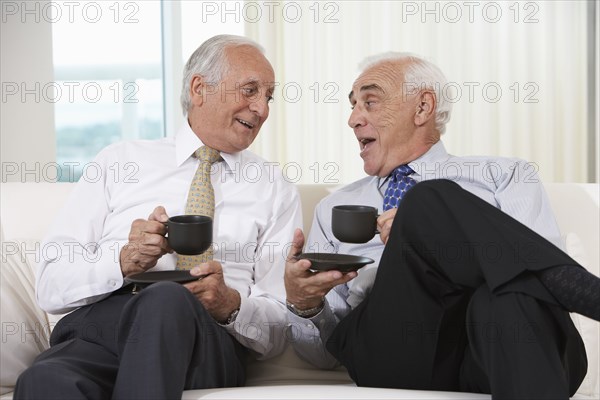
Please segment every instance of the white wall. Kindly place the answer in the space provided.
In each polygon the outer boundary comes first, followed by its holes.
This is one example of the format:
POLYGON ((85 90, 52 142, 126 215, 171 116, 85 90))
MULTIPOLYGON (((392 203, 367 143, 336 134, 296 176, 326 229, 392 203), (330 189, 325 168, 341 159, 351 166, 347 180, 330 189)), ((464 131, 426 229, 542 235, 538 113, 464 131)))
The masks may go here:
POLYGON ((48 1, 40 1, 29 3, 13 1, 0 1, 1 17, 0 77, 2 82, 0 112, 0 159, 2 167, 2 181, 30 181, 43 180, 43 169, 55 161, 56 149, 54 126, 54 106, 49 100, 53 99, 52 87, 53 77, 52 48, 52 25, 44 16, 43 10, 48 1))

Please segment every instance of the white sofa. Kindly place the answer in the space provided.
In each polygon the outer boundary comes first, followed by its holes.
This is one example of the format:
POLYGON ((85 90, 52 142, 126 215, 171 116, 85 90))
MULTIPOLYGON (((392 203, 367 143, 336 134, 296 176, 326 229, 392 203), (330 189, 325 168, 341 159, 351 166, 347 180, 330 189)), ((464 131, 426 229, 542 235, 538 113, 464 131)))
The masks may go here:
MULTIPOLYGON (((2 183, 0 204, 2 237, 1 260, 1 312, 2 328, 0 378, 2 399, 10 399, 12 388, 20 372, 29 365, 38 353, 48 347, 48 336, 58 317, 44 314, 35 304, 33 274, 35 251, 55 214, 73 185, 64 183, 2 183)), ((264 362, 253 362, 248 369, 248 387, 186 391, 183 399, 440 399, 489 399, 490 395, 368 388, 358 388, 353 384, 344 370, 320 371, 303 362, 289 348, 283 355, 264 362)), ((568 253, 598 276, 599 262, 599 184, 548 184, 547 188, 556 216, 566 242, 568 253)), ((573 318, 584 339, 588 355, 589 367, 588 374, 574 399, 599 399, 599 324, 586 318, 573 314, 573 318)), ((332 188, 320 185, 299 185, 303 203, 305 227, 309 228, 314 206, 332 188)))

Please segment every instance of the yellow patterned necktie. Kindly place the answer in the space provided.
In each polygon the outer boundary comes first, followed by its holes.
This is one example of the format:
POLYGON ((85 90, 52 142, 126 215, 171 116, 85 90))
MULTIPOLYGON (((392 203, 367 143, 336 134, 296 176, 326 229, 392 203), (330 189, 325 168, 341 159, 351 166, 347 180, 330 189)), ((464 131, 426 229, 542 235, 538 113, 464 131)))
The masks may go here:
MULTIPOLYGON (((221 159, 219 152, 206 146, 202 146, 194 153, 200 162, 189 190, 185 211, 185 214, 196 215, 203 215, 208 216, 214 219, 214 211, 215 205, 214 192, 210 175, 212 164, 221 159)), ((184 255, 177 255, 177 270, 188 270, 199 264, 212 260, 214 250, 212 246, 203 253, 199 255, 188 256, 184 255)))

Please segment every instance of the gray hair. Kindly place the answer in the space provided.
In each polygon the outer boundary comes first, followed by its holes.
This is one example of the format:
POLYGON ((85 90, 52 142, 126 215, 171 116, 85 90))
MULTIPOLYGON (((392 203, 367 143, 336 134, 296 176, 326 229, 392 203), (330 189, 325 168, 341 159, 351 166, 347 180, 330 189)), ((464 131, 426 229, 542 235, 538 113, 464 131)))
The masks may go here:
POLYGON ((217 35, 207 40, 199 47, 193 53, 188 60, 183 71, 183 85, 180 100, 184 116, 186 116, 191 105, 190 88, 192 77, 196 74, 203 76, 204 80, 209 83, 217 84, 228 71, 229 65, 226 55, 225 50, 231 47, 246 46, 252 46, 264 54, 265 52, 264 48, 252 40, 245 37, 233 35, 217 35))
POLYGON ((446 125, 451 118, 452 104, 443 94, 442 91, 447 89, 447 80, 442 71, 436 65, 413 54, 404 52, 388 52, 366 58, 360 65, 362 71, 382 63, 389 62, 405 61, 409 63, 404 72, 403 91, 409 88, 418 90, 427 89, 432 90, 435 94, 437 102, 435 117, 436 128, 441 136, 445 131, 446 125))

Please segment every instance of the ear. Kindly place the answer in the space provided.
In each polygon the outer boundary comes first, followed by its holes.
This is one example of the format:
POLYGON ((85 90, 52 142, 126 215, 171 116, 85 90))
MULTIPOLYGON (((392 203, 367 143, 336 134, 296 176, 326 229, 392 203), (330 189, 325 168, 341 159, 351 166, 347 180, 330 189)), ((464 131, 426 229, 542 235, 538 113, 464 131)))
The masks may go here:
POLYGON ((206 86, 203 76, 199 75, 193 75, 190 84, 190 93, 191 105, 199 107, 203 105, 204 99, 204 94, 206 86))
POLYGON ((436 98, 434 93, 430 91, 423 91, 419 96, 418 102, 416 106, 416 110, 414 119, 415 125, 420 126, 424 125, 430 120, 434 118, 434 114, 437 106, 436 98))

